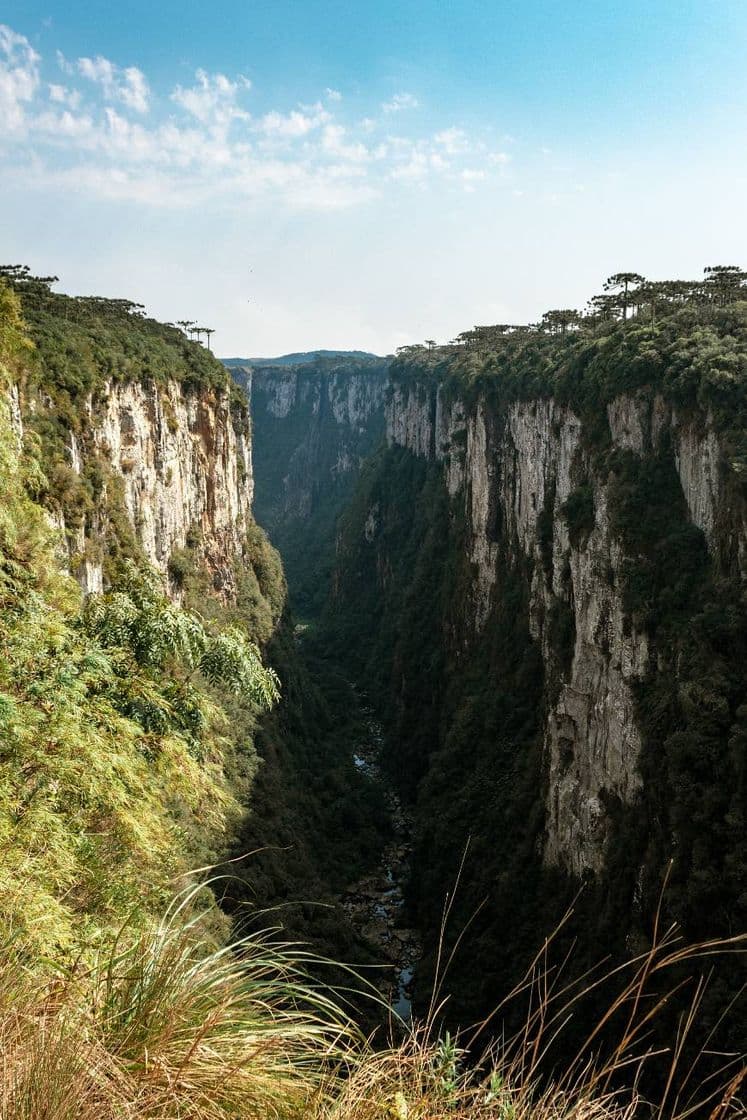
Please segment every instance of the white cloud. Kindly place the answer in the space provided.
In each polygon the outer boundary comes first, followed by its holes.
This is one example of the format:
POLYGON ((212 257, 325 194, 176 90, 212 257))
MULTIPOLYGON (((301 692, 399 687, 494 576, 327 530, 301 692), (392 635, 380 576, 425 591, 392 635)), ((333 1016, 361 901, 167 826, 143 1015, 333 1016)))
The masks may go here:
MULTIPOLYGON (((74 65, 58 52, 56 63, 65 76, 77 75, 93 85, 84 100, 72 83, 49 80, 42 86, 43 62, 25 38, 8 28, 0 28, 0 102, 7 143, 15 145, 14 160, 0 161, 0 173, 10 174, 11 166, 33 187, 53 185, 114 200, 127 198, 141 204, 164 206, 233 206, 265 197, 294 208, 333 208, 364 204, 397 182, 415 189, 439 180, 474 190, 508 159, 462 129, 446 128, 429 137, 406 134, 371 137, 381 122, 372 117, 344 120, 340 93, 329 87, 320 102, 272 109, 253 117, 241 102, 251 83, 245 78, 197 70, 193 84, 171 90, 171 112, 149 112, 150 92, 146 75, 134 67, 124 68, 102 56, 79 58, 74 65), (33 148, 23 146, 28 136, 34 138, 33 148)), ((400 92, 383 107, 389 115, 418 105, 414 95, 400 92)))
POLYGON ((101 87, 106 100, 120 102, 134 111, 142 114, 148 112, 150 91, 144 74, 136 67, 121 68, 102 56, 91 59, 83 56, 77 60, 77 70, 84 77, 101 87))
POLYGON ((264 115, 257 124, 259 128, 265 135, 288 139, 293 139, 305 136, 331 119, 329 113, 320 105, 315 105, 303 110, 294 110, 287 114, 276 111, 272 111, 264 115))
POLYGON ((471 145, 466 133, 463 129, 452 127, 441 131, 435 134, 434 140, 444 151, 447 155, 456 155, 463 154, 470 151, 471 145))
POLYGON ((92 117, 71 112, 68 108, 58 112, 52 111, 43 112, 34 119, 33 124, 34 133, 46 135, 58 145, 72 139, 81 146, 96 146, 96 127, 92 117))
POLYGON ((486 172, 480 169, 468 168, 462 170, 460 175, 465 191, 472 192, 476 189, 476 184, 484 181, 486 177, 486 172))
POLYGON ((324 127, 322 138, 322 148, 329 155, 356 163, 367 161, 371 157, 368 149, 361 141, 351 143, 346 140, 347 131, 342 125, 329 124, 324 127))
POLYGON ((39 71, 40 56, 35 52, 26 38, 5 25, 0 24, 0 132, 11 134, 23 131, 26 123, 26 107, 33 99, 40 84, 39 71))
POLYGON ((242 77, 232 80, 220 73, 210 74, 199 68, 196 73, 196 84, 186 89, 178 85, 171 94, 171 100, 184 109, 199 122, 213 129, 226 131, 233 120, 249 120, 251 115, 237 104, 239 92, 248 90, 251 86, 249 79, 242 77))
POLYGON ((427 178, 429 171, 429 159, 426 153, 416 150, 412 150, 407 161, 395 167, 391 172, 391 178, 395 180, 414 181, 421 182, 427 178))
POLYGON ((382 103, 381 108, 386 113, 395 113, 404 110, 417 108, 419 103, 416 97, 410 93, 402 92, 394 95, 389 101, 382 103))
POLYGON ((75 67, 65 56, 62 51, 58 50, 56 52, 56 58, 59 69, 63 71, 64 74, 73 75, 75 72, 75 67))
POLYGON ((76 90, 71 90, 61 84, 49 83, 49 97, 52 102, 58 104, 63 104, 72 109, 76 109, 79 107, 81 98, 80 92, 76 90))

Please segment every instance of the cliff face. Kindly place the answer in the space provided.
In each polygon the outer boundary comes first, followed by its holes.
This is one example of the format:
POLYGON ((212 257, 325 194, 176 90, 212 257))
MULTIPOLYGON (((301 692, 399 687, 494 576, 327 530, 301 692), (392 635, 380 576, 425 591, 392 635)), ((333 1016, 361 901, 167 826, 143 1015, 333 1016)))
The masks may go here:
POLYGON ((72 526, 61 508, 53 515, 67 536, 72 568, 85 592, 101 591, 104 579, 101 543, 106 534, 106 509, 114 496, 123 508, 140 549, 148 561, 166 575, 173 552, 192 544, 197 558, 204 561, 212 577, 215 590, 223 599, 230 599, 235 591, 236 565, 243 559, 246 533, 252 522, 253 487, 250 431, 247 408, 231 403, 228 390, 204 389, 191 391, 175 381, 162 385, 131 383, 107 383, 84 407, 85 420, 78 435, 70 430, 67 440, 68 468, 80 479, 98 468, 98 490, 84 515, 72 526))
POLYGON ((253 371, 249 387, 253 424, 258 434, 256 460, 257 474, 262 483, 256 488, 259 518, 271 529, 290 518, 308 520, 326 494, 357 475, 363 460, 383 433, 383 411, 386 376, 386 364, 377 362, 363 367, 359 362, 348 366, 317 364, 288 369, 268 367, 253 371))
POLYGON ((254 436, 255 514, 283 555, 290 586, 298 608, 304 612, 317 610, 325 589, 321 573, 329 568, 334 550, 335 520, 350 498, 364 460, 383 439, 387 362, 376 359, 327 359, 293 367, 266 367, 230 371, 250 396, 254 436))
POLYGON ((479 983, 468 960, 452 965, 450 1009, 454 1023, 481 1016, 517 981, 526 955, 577 900, 572 930, 586 964, 646 943, 668 873, 666 915, 693 939, 721 935, 744 924, 740 833, 745 819, 743 763, 735 745, 744 742, 747 647, 743 594, 747 545, 739 400, 733 410, 689 389, 679 366, 674 388, 667 381, 668 353, 656 365, 638 356, 623 329, 612 337, 620 352, 597 359, 593 342, 576 366, 561 345, 540 339, 534 351, 516 349, 489 371, 468 353, 407 358, 393 365, 386 406, 387 448, 367 464, 340 525, 330 613, 332 639, 381 712, 387 727, 387 760, 414 809, 416 837, 411 903, 427 947, 421 973, 426 990, 434 975, 442 902, 460 880, 451 915, 456 937, 467 922, 480 960, 479 983), (550 355, 561 371, 548 374, 550 355))
MULTIPOLYGON (((641 735, 635 712, 635 687, 653 670, 647 632, 625 606, 623 589, 628 558, 610 514, 610 477, 599 470, 589 445, 582 440, 582 422, 569 406, 547 399, 517 402, 498 412, 479 398, 468 405, 428 386, 395 387, 387 407, 388 444, 440 462, 453 507, 466 521, 465 547, 471 571, 467 609, 473 634, 482 630, 501 593, 499 559, 527 573, 529 631, 541 648, 547 688, 542 746, 546 777, 544 860, 580 876, 587 870, 602 871, 610 830, 609 803, 631 804, 640 790, 641 735), (558 608, 566 612, 573 645, 563 671, 558 671, 552 620, 558 608), (573 534, 564 511, 582 483, 590 512, 582 533, 573 534)), ((684 419, 659 396, 644 393, 637 396, 620 395, 607 406, 609 447, 639 458, 660 453, 666 443, 676 468, 690 519, 703 533, 717 562, 736 555, 744 566, 746 534, 743 516, 730 504, 722 478, 725 455, 708 414, 684 419)))

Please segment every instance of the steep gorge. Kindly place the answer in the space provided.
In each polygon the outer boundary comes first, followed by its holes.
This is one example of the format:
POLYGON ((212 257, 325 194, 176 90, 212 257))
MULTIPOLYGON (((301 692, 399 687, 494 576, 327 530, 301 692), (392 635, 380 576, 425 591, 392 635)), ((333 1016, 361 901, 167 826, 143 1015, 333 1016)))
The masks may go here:
MULTIPOLYGON (((354 711, 340 720, 347 683, 316 671, 297 643, 280 560, 254 519, 251 426, 247 400, 217 361, 174 328, 142 318, 124 301, 76 300, 50 292, 48 282, 11 269, 18 295, 0 285, 3 307, 3 446, 17 463, 0 544, 11 574, 4 618, 23 620, 29 602, 48 610, 49 625, 59 616, 66 640, 50 639, 50 665, 40 656, 39 673, 63 672, 76 700, 60 691, 60 712, 45 699, 37 716, 32 698, 40 686, 22 670, 28 624, 5 635, 9 655, 1 684, 27 720, 47 717, 52 739, 55 720, 77 718, 98 763, 87 776, 85 810, 57 779, 40 778, 43 795, 31 788, 40 819, 51 821, 65 858, 68 903, 60 906, 58 938, 75 940, 78 914, 82 949, 92 927, 125 919, 133 891, 147 912, 164 905, 192 868, 229 859, 216 892, 238 928, 267 923, 266 908, 282 905, 285 930, 310 938, 319 951, 359 959, 362 953, 335 897, 374 858, 383 840, 382 819, 353 763, 348 740, 357 733, 354 711), (40 523, 44 537, 22 562, 29 569, 19 584, 16 538, 40 523), (119 716, 128 721, 116 763, 100 740, 119 716), (103 849, 118 836, 120 877, 106 875, 103 849), (32 591, 47 575, 61 582, 48 604, 32 591), (95 673, 60 665, 69 644, 95 673), (280 677, 280 699, 271 712, 272 672, 261 667, 258 652, 280 677), (122 768, 104 789, 102 774, 111 766, 122 768), (32 329, 30 344, 19 313, 21 305, 32 329), (150 880, 139 884, 137 868, 146 869, 150 880), (166 760, 182 773, 170 780, 166 760), (110 891, 121 903, 98 902, 110 891), (126 808, 135 787, 140 801, 126 808)), ((22 754, 5 759, 9 823, 27 784, 22 754)), ((72 781, 81 755, 77 728, 56 754, 46 751, 42 771, 69 768, 72 781)), ((45 892, 55 849, 52 844, 26 885, 29 897, 45 892)), ((7 890, 8 914, 24 908, 15 891, 7 890)), ((213 923, 225 931, 227 924, 213 907, 213 923)))
POLYGON ((255 514, 282 554, 295 607, 302 616, 318 614, 323 607, 331 573, 337 517, 351 499, 363 461, 383 442, 385 429, 384 402, 388 365, 387 360, 359 357, 337 357, 280 367, 232 368, 233 377, 249 392, 254 432, 254 470, 256 479, 255 514))
MULTIPOLYGON (((577 969, 648 946, 658 907, 692 939, 726 935, 745 926, 745 494, 744 306, 674 311, 655 325, 606 319, 574 334, 518 333, 487 354, 464 347, 414 348, 392 361, 338 357, 303 366, 235 372, 251 396, 251 407, 217 362, 176 331, 121 308, 52 296, 46 288, 26 299, 38 354, 7 359, 8 421, 21 454, 21 472, 9 475, 9 500, 35 526, 42 515, 61 564, 74 575, 90 606, 55 590, 64 639, 45 632, 51 663, 88 723, 109 742, 117 718, 143 797, 163 833, 147 856, 129 839, 126 898, 138 891, 138 861, 158 869, 158 900, 178 870, 231 857, 220 899, 240 930, 280 905, 285 928, 339 958, 375 963, 376 943, 363 944, 340 899, 375 868, 389 836, 385 799, 355 764, 356 745, 370 723, 369 703, 385 730, 379 761, 414 821, 412 870, 402 919, 423 934, 424 956, 417 969, 416 1008, 425 1011, 436 974, 442 909, 450 898, 446 1020, 461 1026, 491 1012, 573 901, 576 911, 556 941, 561 954, 575 940, 577 969), (168 626, 190 624, 204 645, 252 639, 281 677, 282 701, 266 714, 211 676, 179 663, 180 637, 155 660, 132 641, 132 627, 154 609, 168 626), (300 627, 289 612, 282 567, 252 512, 253 490, 258 514, 283 552, 300 627), (162 761, 173 749, 188 780, 173 794, 162 761), (152 567, 163 581, 163 601, 145 574, 152 567), (77 668, 58 667, 71 647, 77 668)), ((10 759, 19 801, 8 813, 51 812, 84 865, 65 896, 85 911, 94 877, 100 912, 117 917, 104 875, 107 846, 139 821, 116 804, 115 825, 97 826, 101 789, 92 786, 80 845, 76 819, 49 777, 31 788, 10 759)), ((25 671, 27 650, 16 620, 37 609, 50 544, 17 546, 15 513, 3 530, 9 633, 16 659, 3 686, 38 719, 46 718, 48 695, 25 671)), ((704 1009, 711 1025, 743 980, 737 959, 719 963, 704 1009)))
MULTIPOLYGON (((386 446, 363 462, 355 492, 339 517, 330 595, 322 628, 326 642, 370 695, 385 725, 387 765, 415 812, 416 842, 409 902, 411 919, 424 933, 426 949, 417 990, 424 1010, 434 976, 442 908, 454 891, 446 949, 468 928, 466 945, 450 965, 448 1019, 459 1025, 491 1012, 575 898, 575 913, 557 944, 576 942, 576 968, 647 946, 659 903, 691 939, 744 929, 745 710, 747 646, 743 592, 746 534, 743 470, 744 395, 730 352, 744 335, 739 315, 729 311, 703 331, 684 314, 658 329, 608 324, 593 339, 513 339, 496 358, 416 350, 394 361, 386 389, 386 446)), ((711 1023, 740 983, 740 965, 723 962, 705 1006, 711 1023)), ((303 487, 324 484, 323 477, 306 471, 303 487)))

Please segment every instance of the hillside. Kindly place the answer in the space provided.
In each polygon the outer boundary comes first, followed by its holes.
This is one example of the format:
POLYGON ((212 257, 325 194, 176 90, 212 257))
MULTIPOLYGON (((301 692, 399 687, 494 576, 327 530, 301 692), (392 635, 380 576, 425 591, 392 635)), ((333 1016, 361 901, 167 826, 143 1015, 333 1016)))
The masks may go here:
MULTIPOLYGON (((276 700, 276 677, 260 662, 257 627, 205 619, 169 600, 165 581, 149 566, 128 511, 122 476, 129 468, 97 451, 87 405, 69 381, 60 391, 67 405, 88 418, 66 463, 62 458, 64 422, 53 403, 45 348, 58 325, 53 318, 35 350, 24 332, 17 295, 3 286, 2 376, 3 522, 3 697, 5 733, 2 828, 4 838, 2 922, 16 949, 41 960, 52 953, 84 953, 133 913, 152 914, 165 907, 181 874, 217 855, 241 811, 236 796, 257 763, 248 735, 259 711, 276 700), (69 568, 85 583, 94 565, 101 594, 84 602, 69 568), (229 734, 227 706, 235 700, 243 711, 243 727, 229 734)), ((65 368, 82 368, 70 344, 83 328, 58 329, 66 340, 65 368)), ((35 291, 28 305, 40 317, 38 295, 35 291)))

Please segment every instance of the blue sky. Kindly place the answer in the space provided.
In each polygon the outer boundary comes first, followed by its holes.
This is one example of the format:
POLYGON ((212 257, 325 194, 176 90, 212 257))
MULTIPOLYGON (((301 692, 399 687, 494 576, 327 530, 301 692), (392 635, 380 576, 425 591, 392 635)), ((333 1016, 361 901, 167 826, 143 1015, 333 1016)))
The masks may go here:
POLYGON ((747 5, 740 0, 482 3, 217 3, 36 3, 9 3, 0 15, 0 241, 3 259, 60 275, 64 290, 136 297, 160 318, 194 318, 216 328, 215 347, 221 354, 269 354, 321 345, 386 350, 427 336, 444 339, 476 322, 534 320, 549 306, 581 306, 609 272, 631 268, 653 276, 698 275, 704 264, 746 262, 747 5))

